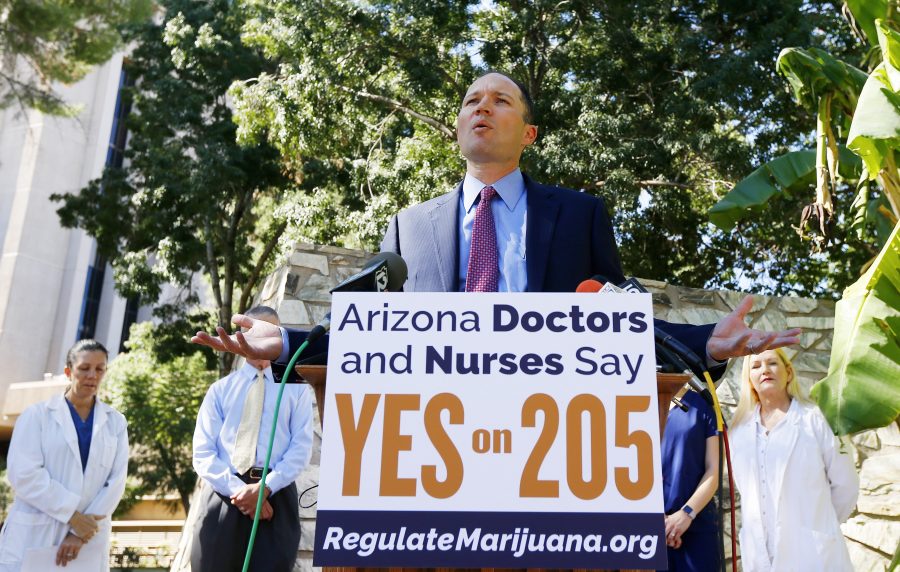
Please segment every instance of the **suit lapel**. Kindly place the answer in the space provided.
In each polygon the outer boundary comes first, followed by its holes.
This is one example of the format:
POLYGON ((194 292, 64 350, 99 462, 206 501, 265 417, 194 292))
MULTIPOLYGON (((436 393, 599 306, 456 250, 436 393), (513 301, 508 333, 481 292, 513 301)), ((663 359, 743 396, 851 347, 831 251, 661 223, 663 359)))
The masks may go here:
POLYGON ((459 222, 459 198, 462 187, 461 182, 455 191, 441 197, 428 212, 431 223, 433 246, 443 291, 450 292, 457 292, 457 284, 459 260, 459 222))
POLYGON ((559 204, 551 188, 536 183, 524 175, 525 184, 527 191, 526 266, 527 270, 527 291, 532 292, 542 292, 555 225, 559 209, 559 204))

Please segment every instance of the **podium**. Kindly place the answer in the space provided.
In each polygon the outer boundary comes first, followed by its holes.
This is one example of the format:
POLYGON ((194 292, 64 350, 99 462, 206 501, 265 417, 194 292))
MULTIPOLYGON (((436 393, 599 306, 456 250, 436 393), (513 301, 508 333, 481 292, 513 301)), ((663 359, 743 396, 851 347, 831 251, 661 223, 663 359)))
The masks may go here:
MULTIPOLYGON (((660 439, 662 437, 669 409, 669 404, 674 395, 690 380, 690 375, 683 374, 657 373, 658 412, 660 425, 660 439)), ((327 366, 321 365, 296 365, 295 370, 300 377, 314 389, 320 421, 324 426, 324 408, 327 372, 327 366)), ((411 568, 344 567, 323 567, 324 572, 403 572, 423 569, 411 568)), ((456 572, 462 570, 469 570, 485 572, 494 572, 494 568, 471 569, 449 568, 427 568, 434 572, 456 572)), ((590 569, 540 569, 555 572, 562 572, 570 570, 577 572, 586 572, 590 569)), ((623 569, 618 572, 641 572, 637 570, 627 570, 623 569)), ((518 572, 530 571, 538 569, 518 569, 518 572)), ((511 570, 509 569, 495 569, 499 570, 511 570)))

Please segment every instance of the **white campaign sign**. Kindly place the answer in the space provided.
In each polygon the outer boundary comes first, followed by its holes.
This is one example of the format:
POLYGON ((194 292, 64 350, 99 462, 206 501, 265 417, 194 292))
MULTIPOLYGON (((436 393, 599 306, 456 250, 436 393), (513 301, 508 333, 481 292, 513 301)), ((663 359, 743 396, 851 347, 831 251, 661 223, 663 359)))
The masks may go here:
POLYGON ((662 535, 662 495, 651 296, 638 294, 506 294, 336 293, 333 300, 316 543, 316 564, 373 565, 448 565, 447 554, 465 553, 449 565, 483 566, 508 564, 523 567, 567 563, 646 567, 666 556, 662 535), (553 533, 579 537, 546 561, 553 533), (367 531, 384 541, 382 548, 357 548, 367 531), (535 531, 555 517, 565 522, 543 533, 540 551, 535 531), (421 552, 403 536, 421 529, 421 552), (498 544, 484 546, 494 526, 498 544), (630 545, 626 535, 610 536, 619 529, 632 531, 630 545), (388 535, 398 530, 393 548, 387 547, 388 535), (505 530, 508 546, 498 547, 505 530), (589 538, 594 538, 596 551, 588 548, 589 538), (534 535, 534 551, 527 542, 534 535))

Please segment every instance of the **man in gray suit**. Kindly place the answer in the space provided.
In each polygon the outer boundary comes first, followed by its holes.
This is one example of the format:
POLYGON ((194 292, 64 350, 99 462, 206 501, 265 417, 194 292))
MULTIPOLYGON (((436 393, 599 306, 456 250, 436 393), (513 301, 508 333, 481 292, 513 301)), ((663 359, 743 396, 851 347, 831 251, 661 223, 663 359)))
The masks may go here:
MULTIPOLYGON (((481 193, 490 187, 492 216, 496 239, 497 272, 493 282, 495 291, 572 292, 582 280, 601 274, 616 284, 623 276, 609 218, 602 199, 570 190, 538 184, 522 174, 518 167, 523 150, 536 140, 538 128, 533 122, 533 106, 527 88, 503 74, 490 72, 477 79, 466 92, 457 119, 457 139, 467 165, 465 178, 456 190, 399 213, 390 223, 381 248, 402 255, 410 268, 406 291, 466 291, 477 207, 481 193)), ((721 374, 725 360, 799 342, 800 329, 770 332, 748 328, 743 320, 754 303, 749 295, 733 311, 716 324, 689 326, 657 322, 656 326, 678 338, 700 356, 705 357, 713 373, 721 374)), ((234 315, 233 323, 248 330, 231 337, 222 327, 217 328, 218 339, 200 331, 192 340, 220 351, 230 351, 247 357, 285 362, 305 337, 305 332, 286 331, 242 315, 234 315)))
MULTIPOLYGON (((476 206, 482 189, 496 188, 500 197, 490 205, 496 223, 499 260, 498 291, 573 292, 582 281, 600 274, 615 284, 624 280, 611 225, 603 199, 567 189, 539 184, 521 173, 518 166, 524 149, 535 141, 538 127, 533 124, 533 105, 526 87, 501 73, 488 73, 477 79, 468 89, 457 118, 457 138, 467 165, 465 178, 454 191, 400 212, 390 223, 380 249, 402 255, 410 271, 405 291, 465 291, 476 206)), ((718 325, 688 326, 657 321, 656 325, 688 345, 697 355, 708 357, 710 367, 747 352, 796 343, 799 330, 771 333, 752 331, 742 323, 753 302, 749 297, 718 325)))

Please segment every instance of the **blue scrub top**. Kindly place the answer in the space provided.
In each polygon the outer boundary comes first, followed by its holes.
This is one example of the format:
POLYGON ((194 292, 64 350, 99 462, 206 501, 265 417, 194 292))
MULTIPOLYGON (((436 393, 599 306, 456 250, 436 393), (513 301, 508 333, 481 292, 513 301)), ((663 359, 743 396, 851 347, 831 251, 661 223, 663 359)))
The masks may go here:
POLYGON ((72 403, 67 399, 65 399, 70 411, 76 431, 83 472, 85 471, 90 449, 92 436, 92 432, 95 404, 91 407, 87 420, 82 420, 72 403))
MULTIPOLYGON (((705 471, 706 439, 717 434, 715 412, 699 393, 688 390, 680 400, 689 407, 687 412, 675 406, 669 412, 661 446, 662 454, 663 489, 666 514, 674 513, 683 507, 695 491, 705 471)), ((710 502, 700 513, 696 515, 691 527, 706 523, 715 525, 716 519, 714 503, 710 502)))

